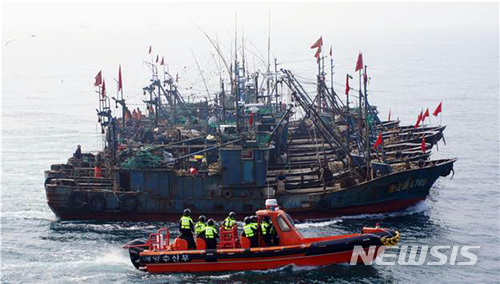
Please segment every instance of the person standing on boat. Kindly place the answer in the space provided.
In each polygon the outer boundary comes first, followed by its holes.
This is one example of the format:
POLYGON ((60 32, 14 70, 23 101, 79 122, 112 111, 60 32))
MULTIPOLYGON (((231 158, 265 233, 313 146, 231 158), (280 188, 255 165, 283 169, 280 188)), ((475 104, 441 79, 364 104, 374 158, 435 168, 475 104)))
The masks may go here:
POLYGON ((101 178, 103 177, 102 168, 98 165, 97 164, 94 168, 94 178, 101 178))
POLYGON ((277 193, 284 193, 285 191, 286 176, 285 175, 281 170, 278 175, 275 180, 276 180, 277 187, 276 190, 277 193))
POLYGON ((140 121, 142 117, 142 113, 139 107, 137 109, 137 120, 140 121))
POLYGON ((183 211, 183 215, 181 218, 179 222, 180 230, 180 238, 181 238, 187 241, 188 245, 188 249, 196 249, 196 245, 193 236, 194 227, 194 223, 190 216, 191 212, 190 209, 186 209, 183 211))
POLYGON ((82 157, 81 149, 81 145, 77 145, 77 148, 74 154, 73 153, 73 157, 77 159, 81 159, 82 157))
POLYGON ((223 224, 223 228, 226 230, 231 230, 235 225, 236 227, 236 222, 235 218, 236 216, 235 212, 230 212, 227 218, 224 220, 223 224))
POLYGON ((243 227, 243 231, 242 236, 243 236, 249 239, 251 243, 250 247, 258 247, 257 231, 255 227, 251 222, 251 218, 246 216, 244 220, 245 224, 243 227))
POLYGON ((195 232, 197 236, 197 237, 204 238, 203 232, 204 234, 206 227, 205 221, 206 223, 206 218, 204 215, 200 215, 198 221, 195 225, 195 232))
POLYGON ((261 226, 262 235, 265 242, 267 246, 269 246, 273 245, 273 238, 272 234, 274 229, 270 223, 270 220, 268 216, 265 216, 262 221, 261 226))
POLYGON ((207 223, 207 225, 204 232, 204 237, 206 244, 206 249, 216 249, 217 247, 217 240, 219 236, 218 235, 217 230, 215 227, 215 222, 213 219, 209 219, 207 223))

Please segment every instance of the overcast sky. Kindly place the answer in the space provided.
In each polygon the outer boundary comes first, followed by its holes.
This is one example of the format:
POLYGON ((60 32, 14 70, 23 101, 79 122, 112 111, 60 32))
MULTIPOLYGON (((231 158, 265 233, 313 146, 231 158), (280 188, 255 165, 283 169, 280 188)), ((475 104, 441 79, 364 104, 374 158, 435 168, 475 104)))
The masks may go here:
MULTIPOLYGON (((384 51, 384 44, 393 44, 398 41, 419 40, 425 36, 435 42, 452 35, 455 42, 475 41, 474 37, 495 38, 498 46, 498 3, 279 3, 275 4, 255 3, 240 4, 226 3, 83 3, 54 3, 50 4, 30 3, 5 3, 2 16, 4 75, 37 76, 41 75, 63 77, 75 72, 90 81, 99 69, 109 77, 115 76, 118 64, 123 65, 124 75, 131 89, 139 91, 150 75, 142 61, 152 59, 147 53, 149 45, 153 45, 153 56, 162 55, 174 74, 179 73, 186 88, 194 84, 200 85, 199 71, 194 62, 191 50, 195 54, 211 88, 215 89, 219 82, 215 63, 217 55, 199 28, 219 41, 226 56, 230 57, 234 44, 235 19, 237 14, 239 41, 244 32, 246 42, 245 47, 251 68, 262 71, 265 67, 269 21, 271 16, 271 58, 278 57, 279 62, 289 68, 306 73, 313 77, 316 69, 313 51, 308 47, 322 35, 327 49, 332 44, 338 73, 350 72, 358 51, 365 51, 367 56, 375 55, 377 49, 384 51), (292 65, 293 61, 307 62, 299 66, 292 65), (7 41, 12 39, 18 40, 6 46, 7 41)), ((390 67, 376 63, 376 59, 396 55, 379 52, 377 57, 371 56, 374 68, 390 67)))
POLYGON ((3 24, 4 31, 22 26, 27 28, 48 27, 62 29, 72 29, 78 27, 89 27, 105 29, 141 29, 151 27, 175 27, 181 29, 192 29, 192 21, 208 29, 221 29, 233 26, 235 14, 237 13, 241 25, 254 28, 267 26, 269 10, 272 15, 273 26, 300 27, 312 27, 317 28, 323 25, 335 26, 339 31, 368 30, 399 30, 470 29, 468 30, 498 27, 498 3, 329 3, 290 3, 268 4, 263 3, 245 4, 219 3, 215 4, 205 3, 200 4, 192 3, 109 3, 105 4, 95 3, 82 4, 78 3, 65 4, 61 3, 44 4, 18 3, 8 3, 4 5, 3 24))

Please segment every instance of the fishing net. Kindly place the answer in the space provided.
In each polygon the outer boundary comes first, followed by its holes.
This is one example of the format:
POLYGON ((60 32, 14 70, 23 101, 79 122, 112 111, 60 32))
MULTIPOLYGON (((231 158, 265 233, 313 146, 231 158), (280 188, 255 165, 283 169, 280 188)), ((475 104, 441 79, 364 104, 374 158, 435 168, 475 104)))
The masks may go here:
POLYGON ((271 135, 267 133, 258 133, 256 137, 256 140, 259 147, 266 147, 268 144, 270 140, 271 135))
POLYGON ((153 168, 157 168, 162 166, 162 158, 152 153, 153 149, 152 147, 147 147, 137 151, 137 152, 133 157, 129 158, 123 163, 121 165, 122 168, 127 169, 136 169, 153 168))

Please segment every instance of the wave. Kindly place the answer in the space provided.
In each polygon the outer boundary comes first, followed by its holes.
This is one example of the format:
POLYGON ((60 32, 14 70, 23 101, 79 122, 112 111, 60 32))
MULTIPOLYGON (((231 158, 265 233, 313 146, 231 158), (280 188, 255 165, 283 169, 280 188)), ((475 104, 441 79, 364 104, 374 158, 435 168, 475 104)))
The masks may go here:
POLYGON ((100 264, 122 264, 131 265, 130 259, 126 252, 128 251, 114 247, 112 248, 107 248, 98 254, 95 259, 95 263, 100 264))
POLYGON ((340 219, 335 219, 331 220, 318 222, 308 221, 303 223, 295 224, 295 228, 296 227, 300 229, 303 228, 320 227, 324 227, 336 224, 342 222, 342 220, 340 219))
POLYGON ((424 213, 428 212, 430 210, 430 206, 424 201, 420 201, 420 202, 401 211, 384 213, 370 214, 363 214, 346 216, 340 217, 343 219, 379 219, 392 218, 417 214, 424 213))
POLYGON ((12 211, 0 212, 0 218, 5 221, 10 220, 8 221, 17 220, 32 220, 53 221, 57 219, 51 211, 39 211, 27 210, 23 210, 21 211, 12 211))

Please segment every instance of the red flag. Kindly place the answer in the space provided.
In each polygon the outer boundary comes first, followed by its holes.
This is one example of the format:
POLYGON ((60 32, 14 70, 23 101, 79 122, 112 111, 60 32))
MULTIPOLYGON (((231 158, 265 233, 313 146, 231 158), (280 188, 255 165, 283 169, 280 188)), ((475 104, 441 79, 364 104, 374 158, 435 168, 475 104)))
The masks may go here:
POLYGON ((355 69, 355 72, 359 70, 363 69, 363 62, 362 53, 359 53, 355 69))
POLYGON ((329 55, 332 56, 332 45, 330 48, 329 55))
POLYGON ((164 56, 162 56, 161 65, 164 65, 164 56))
POLYGON ((320 37, 311 47, 311 49, 317 48, 322 46, 323 44, 322 37, 320 37))
POLYGON ((427 117, 429 117, 429 109, 427 108, 425 113, 423 114, 422 118, 422 122, 426 120, 424 119, 427 117))
POLYGON ((152 52, 152 46, 150 44, 149 50, 149 54, 153 53, 152 52))
POLYGON ((105 84, 105 82, 103 78, 102 85, 102 98, 105 98, 106 89, 105 84))
POLYGON ((392 120, 391 119, 391 108, 389 111, 388 117, 388 121, 392 120))
POLYGON ((319 62, 320 56, 321 48, 320 46, 317 50, 316 55, 315 53, 315 58, 317 58, 317 62, 319 62))
POLYGON ((95 81, 94 85, 97 86, 101 85, 102 83, 102 71, 98 71, 100 72, 96 75, 95 80, 95 81))
POLYGON ((423 138, 421 144, 421 149, 423 153, 426 153, 426 148, 425 135, 423 135, 423 138))
POLYGON ((421 112, 418 116, 417 121, 414 127, 415 128, 419 127, 420 123, 422 120, 422 115, 423 117, 422 110, 421 112))
POLYGON ((382 145, 382 133, 380 132, 376 141, 373 147, 373 150, 378 149, 376 148, 380 145, 382 145))
POLYGON ((121 68, 121 64, 119 67, 118 82, 118 91, 122 90, 122 79, 121 68))
POLYGON ((158 63, 159 59, 159 55, 157 55, 156 59, 156 63, 158 63))
POLYGON ((346 78, 346 85, 345 94, 348 95, 350 90, 349 81, 349 76, 347 73, 346 78))
POLYGON ((436 116, 440 113, 442 112, 442 102, 440 102, 440 103, 437 107, 433 113, 434 116, 436 116))

